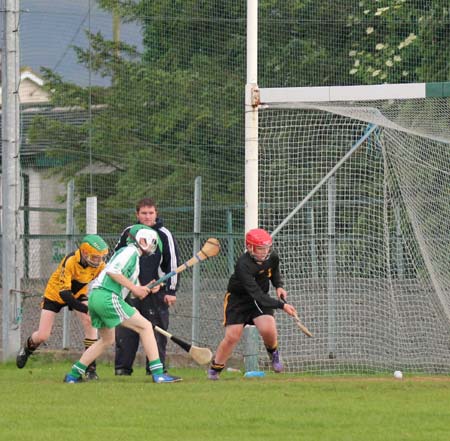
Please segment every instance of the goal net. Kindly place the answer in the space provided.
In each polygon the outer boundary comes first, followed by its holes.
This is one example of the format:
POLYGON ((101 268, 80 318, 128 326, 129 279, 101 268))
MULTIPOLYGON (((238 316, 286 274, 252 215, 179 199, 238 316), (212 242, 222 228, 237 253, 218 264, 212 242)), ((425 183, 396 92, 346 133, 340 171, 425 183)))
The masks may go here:
POLYGON ((277 92, 277 101, 269 102, 270 92, 262 90, 259 114, 259 202, 259 220, 262 227, 274 232, 274 244, 281 257, 283 273, 290 300, 298 309, 301 319, 315 336, 310 339, 301 334, 286 314, 278 314, 282 352, 288 371, 345 372, 373 372, 398 369, 411 372, 448 373, 450 368, 450 105, 447 97, 365 101, 295 102, 293 91, 277 92))

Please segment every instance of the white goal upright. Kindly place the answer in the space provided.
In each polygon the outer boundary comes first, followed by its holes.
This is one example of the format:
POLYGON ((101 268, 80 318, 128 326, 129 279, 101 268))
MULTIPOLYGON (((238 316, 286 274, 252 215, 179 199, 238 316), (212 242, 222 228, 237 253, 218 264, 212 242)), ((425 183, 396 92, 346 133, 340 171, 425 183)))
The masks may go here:
MULTIPOLYGON (((278 313, 279 341, 287 372, 314 372, 357 373, 402 370, 407 372, 450 373, 450 99, 450 83, 298 88, 264 88, 257 84, 255 0, 249 0, 248 36, 246 114, 246 229, 258 225, 270 231, 279 254, 290 302, 298 308, 300 317, 315 336, 308 338, 300 333, 286 314, 278 313)), ((261 346, 261 361, 267 358, 261 346)))

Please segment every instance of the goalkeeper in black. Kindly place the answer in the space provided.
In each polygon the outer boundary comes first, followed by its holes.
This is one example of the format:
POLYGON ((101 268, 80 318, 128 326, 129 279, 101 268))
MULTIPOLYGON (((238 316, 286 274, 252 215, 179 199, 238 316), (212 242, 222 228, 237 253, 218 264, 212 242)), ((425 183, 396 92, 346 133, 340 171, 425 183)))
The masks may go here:
POLYGON ((275 372, 282 372, 283 368, 278 351, 278 337, 274 313, 274 309, 281 309, 293 317, 297 313, 293 306, 282 301, 287 297, 287 293, 283 287, 279 269, 279 257, 272 249, 272 238, 266 230, 260 229, 252 229, 245 236, 246 250, 237 261, 234 272, 229 281, 227 293, 224 302, 224 317, 225 335, 218 347, 213 361, 208 372, 208 379, 213 380, 219 380, 219 375, 240 339, 245 325, 255 325, 263 340, 275 372), (269 294, 270 283, 276 288, 277 298, 273 298, 269 294))

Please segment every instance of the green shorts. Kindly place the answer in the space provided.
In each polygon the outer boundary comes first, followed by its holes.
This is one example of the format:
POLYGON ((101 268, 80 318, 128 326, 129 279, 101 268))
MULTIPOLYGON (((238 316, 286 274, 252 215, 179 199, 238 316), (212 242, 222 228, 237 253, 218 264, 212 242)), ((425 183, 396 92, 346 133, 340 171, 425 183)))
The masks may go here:
POLYGON ((118 295, 110 291, 100 288, 94 288, 89 295, 88 304, 89 314, 91 318, 92 326, 97 329, 104 328, 113 328, 117 326, 125 320, 128 319, 136 313, 136 309, 125 302, 120 295, 118 295))

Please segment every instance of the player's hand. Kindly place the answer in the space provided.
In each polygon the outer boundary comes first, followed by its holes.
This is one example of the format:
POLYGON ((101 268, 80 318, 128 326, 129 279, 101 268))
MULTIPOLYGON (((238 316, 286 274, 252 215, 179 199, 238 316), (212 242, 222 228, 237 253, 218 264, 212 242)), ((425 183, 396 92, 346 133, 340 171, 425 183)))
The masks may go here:
POLYGON ((284 288, 280 287, 276 289, 276 292, 278 299, 286 301, 287 296, 287 292, 284 288))
POLYGON ((176 296, 167 294, 164 298, 164 301, 169 307, 175 304, 176 302, 176 296))
POLYGON ((284 311, 289 315, 295 317, 297 314, 296 308, 293 306, 287 303, 284 296, 280 296, 279 299, 284 303, 283 310, 284 311))
POLYGON ((133 295, 138 298, 141 299, 143 299, 152 291, 146 286, 135 285, 133 289, 132 290, 133 295))
MULTIPOLYGON (((158 292, 159 292, 160 289, 162 285, 160 284, 158 285, 153 288, 152 288, 150 292, 154 294, 158 292)), ((154 279, 149 283, 152 283, 156 281, 156 279, 154 279)))
POLYGON ((283 310, 289 315, 295 317, 297 314, 296 308, 293 306, 287 303, 285 303, 283 307, 283 310))
POLYGON ((76 305, 73 309, 74 309, 82 313, 87 314, 88 314, 88 307, 87 302, 81 302, 77 300, 76 299, 77 304, 76 305))

